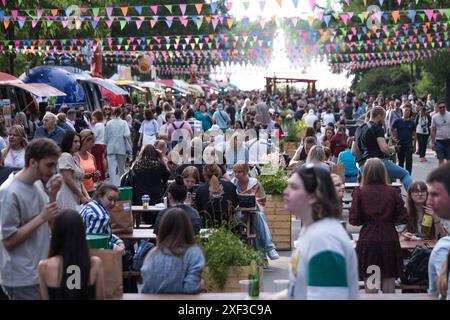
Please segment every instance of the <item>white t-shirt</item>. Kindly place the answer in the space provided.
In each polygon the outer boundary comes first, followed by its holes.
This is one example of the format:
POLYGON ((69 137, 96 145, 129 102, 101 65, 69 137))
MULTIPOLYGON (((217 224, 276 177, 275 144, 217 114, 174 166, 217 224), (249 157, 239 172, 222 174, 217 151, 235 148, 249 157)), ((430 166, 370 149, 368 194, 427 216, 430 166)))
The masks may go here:
POLYGON ((159 129, 159 128, 158 124, 156 120, 144 120, 141 125, 140 130, 139 128, 139 133, 145 133, 145 134, 150 136, 154 135, 158 135, 159 129))
POLYGON ((105 125, 106 124, 98 122, 100 123, 96 123, 92 130, 95 134, 96 135, 96 139, 95 144, 105 145, 104 139, 105 125))
MULTIPOLYGON (((23 168, 25 165, 25 147, 21 149, 16 151, 11 149, 9 151, 6 155, 4 161, 4 166, 8 167, 19 168, 23 168)), ((3 153, 4 151, 5 150, 0 151, 3 153)))
POLYGON ((440 112, 436 113, 432 118, 431 126, 432 128, 436 128, 436 140, 439 140, 450 139, 450 112, 446 111, 444 116, 440 114, 440 112))
POLYGON ((357 257, 351 241, 347 233, 337 219, 325 218, 311 224, 299 237, 297 247, 293 252, 289 269, 290 277, 289 296, 294 299, 308 299, 312 300, 325 299, 334 299, 353 300, 359 298, 358 287, 358 266, 357 257))
POLYGON ((336 121, 335 122, 335 117, 333 113, 325 113, 322 118, 323 119, 323 123, 326 124, 330 123, 330 122, 334 124, 336 121))

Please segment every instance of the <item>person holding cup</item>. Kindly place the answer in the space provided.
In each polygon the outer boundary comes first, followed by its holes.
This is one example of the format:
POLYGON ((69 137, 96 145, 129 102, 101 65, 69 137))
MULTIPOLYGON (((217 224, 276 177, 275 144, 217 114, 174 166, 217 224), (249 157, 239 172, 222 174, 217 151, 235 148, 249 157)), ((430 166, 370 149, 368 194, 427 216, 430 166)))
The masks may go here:
POLYGON ((54 141, 46 138, 34 140, 27 145, 25 151, 25 167, 17 173, 13 174, 0 186, 0 228, 1 232, 0 251, 0 273, 1 285, 11 300, 40 300, 38 266, 39 261, 47 257, 49 246, 49 223, 57 216, 59 211, 56 201, 56 196, 62 184, 62 177, 54 178, 46 194, 42 189, 42 182, 46 184, 56 172, 56 168, 60 154, 60 149, 54 141))
POLYGON ((432 239, 437 240, 440 236, 447 235, 443 228, 438 217, 434 213, 431 207, 426 204, 428 197, 428 188, 425 182, 421 181, 415 181, 408 189, 406 205, 408 216, 408 221, 406 226, 406 230, 402 235, 405 239, 410 240, 414 239, 416 237, 432 239), (424 215, 430 216, 432 224, 431 224, 430 228, 423 227, 424 220, 424 215))

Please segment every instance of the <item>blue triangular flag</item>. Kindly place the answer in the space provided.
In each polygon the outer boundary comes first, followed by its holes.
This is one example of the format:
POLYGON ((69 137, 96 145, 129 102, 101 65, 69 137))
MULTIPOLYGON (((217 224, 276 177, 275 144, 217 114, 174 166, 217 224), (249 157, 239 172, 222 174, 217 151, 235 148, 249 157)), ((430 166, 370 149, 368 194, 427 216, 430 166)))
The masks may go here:
POLYGON ((325 22, 327 27, 329 26, 330 18, 331 20, 331 15, 324 15, 323 18, 325 22))
POLYGON ((218 2, 214 2, 212 3, 211 4, 211 13, 215 13, 217 9, 218 5, 218 2))
POLYGON ((416 11, 414 10, 408 10, 408 13, 410 14, 408 14, 411 19, 412 22, 416 21, 415 20, 416 15, 416 11))
POLYGON ((138 14, 141 15, 142 13, 142 6, 136 6, 135 8, 138 14))

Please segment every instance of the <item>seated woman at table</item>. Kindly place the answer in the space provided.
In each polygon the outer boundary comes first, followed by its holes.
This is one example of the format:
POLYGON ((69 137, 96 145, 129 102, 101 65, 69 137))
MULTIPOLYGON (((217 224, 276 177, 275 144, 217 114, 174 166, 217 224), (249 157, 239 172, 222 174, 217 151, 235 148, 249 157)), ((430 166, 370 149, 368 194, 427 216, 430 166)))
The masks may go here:
POLYGON ((181 176, 177 176, 174 182, 169 185, 167 195, 168 193, 168 200, 170 208, 163 210, 158 213, 154 227, 154 233, 158 235, 160 223, 162 219, 166 213, 171 208, 176 207, 181 209, 185 211, 189 218, 191 222, 193 229, 194 234, 198 234, 202 226, 201 220, 198 211, 185 203, 186 198, 187 194, 187 189, 185 185, 181 176))
POLYGON ((229 221, 234 210, 239 204, 235 185, 229 181, 223 179, 221 170, 217 164, 209 164, 204 166, 203 171, 203 175, 206 182, 199 187, 196 194, 195 204, 198 211, 205 220, 203 224, 206 227, 210 227, 219 225, 225 222, 229 221))
MULTIPOLYGON (((266 253, 271 260, 280 259, 272 239, 270 230, 265 219, 264 210, 266 199, 266 195, 263 187, 256 178, 249 177, 249 166, 245 163, 238 163, 233 166, 233 171, 235 175, 231 182, 236 186, 236 192, 239 194, 247 194, 256 196, 257 206, 257 214, 253 214, 251 223, 252 229, 252 233, 256 234, 255 244, 257 249, 266 253)), ((241 214, 237 214, 235 217, 242 221, 245 221, 245 215, 241 214)))
POLYGON ((160 153, 156 150, 154 146, 149 144, 144 146, 141 151, 139 157, 133 165, 131 170, 133 176, 132 180, 133 194, 133 205, 142 205, 142 195, 150 195, 150 205, 154 205, 162 202, 162 199, 170 174, 164 162, 162 161, 160 153))
POLYGON ((200 176, 199 172, 197 168, 193 166, 188 166, 182 171, 181 175, 183 179, 184 186, 186 187, 188 194, 185 201, 186 204, 192 206, 195 199, 195 193, 197 192, 197 188, 200 181, 200 176))
POLYGON ((408 215, 408 219, 405 232, 401 234, 406 240, 410 240, 415 236, 425 239, 432 239, 437 240, 441 236, 445 236, 447 235, 440 222, 440 218, 435 215, 431 207, 426 204, 428 196, 428 189, 426 183, 422 181, 415 181, 408 189, 406 205, 408 215))
POLYGON ((104 290, 102 262, 97 256, 90 256, 88 246, 86 240, 85 227, 79 213, 73 210, 68 209, 61 212, 54 220, 48 258, 40 261, 38 266, 41 298, 44 300, 99 300, 104 299, 104 290), (69 270, 69 267, 74 265, 80 267, 80 288, 75 289, 67 287, 72 273, 68 272, 61 272, 64 270, 69 270))
POLYGON ((351 137, 347 139, 347 143, 348 147, 346 150, 341 152, 338 157, 338 164, 343 164, 345 168, 345 182, 353 182, 353 183, 357 182, 357 178, 359 173, 359 170, 356 164, 356 160, 355 156, 351 153, 352 144, 354 143, 354 139, 355 138, 351 137))
POLYGON ((374 265, 379 266, 381 273, 381 288, 384 293, 395 293, 395 279, 403 275, 403 261, 399 238, 395 226, 407 222, 407 213, 399 190, 394 187, 388 186, 387 172, 382 161, 376 157, 367 160, 363 168, 361 186, 354 189, 352 196, 353 200, 350 210, 349 223, 356 226, 362 226, 356 248, 358 259, 360 277, 366 282, 366 292, 378 291, 378 289, 367 289, 367 279, 371 276, 367 272, 368 267, 374 265))
POLYGON ((324 147, 322 146, 315 145, 309 150, 308 155, 306 161, 304 165, 314 165, 319 166, 323 168, 328 171, 332 170, 331 169, 330 165, 326 162, 324 147))
POLYGON ((122 252, 125 250, 124 242, 118 237, 112 233, 109 210, 113 209, 119 196, 119 190, 115 185, 104 182, 98 186, 95 192, 93 200, 83 207, 80 213, 86 228, 86 233, 101 233, 110 235, 109 248, 115 250, 122 252))
POLYGON ((297 165, 302 164, 305 162, 309 152, 311 148, 317 144, 317 140, 315 136, 308 136, 304 138, 304 140, 303 145, 300 145, 300 146, 296 151, 289 163, 288 168, 293 169, 297 165))
POLYGON ((201 277, 205 264, 205 260, 201 249, 196 245, 191 222, 183 209, 179 208, 170 208, 164 215, 161 221, 157 238, 157 246, 149 252, 144 261, 141 271, 143 282, 143 286, 142 293, 153 293, 192 294, 199 293, 203 288, 201 277))

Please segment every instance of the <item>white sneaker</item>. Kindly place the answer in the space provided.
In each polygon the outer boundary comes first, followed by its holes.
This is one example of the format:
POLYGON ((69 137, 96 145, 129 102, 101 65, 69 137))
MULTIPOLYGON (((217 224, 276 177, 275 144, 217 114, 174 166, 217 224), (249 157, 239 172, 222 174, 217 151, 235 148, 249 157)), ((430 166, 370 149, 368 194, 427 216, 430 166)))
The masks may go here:
POLYGON ((276 260, 280 258, 280 257, 276 250, 275 249, 271 249, 271 250, 267 252, 267 254, 271 260, 276 260))

